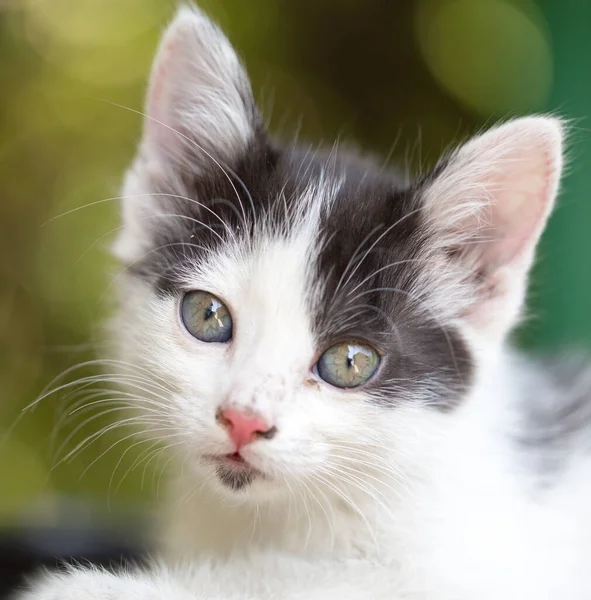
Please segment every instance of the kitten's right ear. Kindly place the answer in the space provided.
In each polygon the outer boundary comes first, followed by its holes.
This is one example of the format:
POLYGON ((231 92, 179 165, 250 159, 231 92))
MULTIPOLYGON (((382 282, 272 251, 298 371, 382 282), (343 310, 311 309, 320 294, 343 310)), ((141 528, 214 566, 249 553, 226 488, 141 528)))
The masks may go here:
POLYGON ((167 192, 173 198, 187 195, 183 182, 187 180, 186 174, 197 176, 206 171, 231 171, 235 162, 247 152, 262 128, 247 75, 230 43, 220 30, 195 7, 183 6, 177 13, 164 35, 153 66, 148 94, 143 138, 138 159, 129 171, 124 183, 122 208, 123 228, 113 248, 115 255, 126 265, 138 260, 152 247, 154 232, 163 226, 162 216, 172 212, 167 192))
POLYGON ((147 113, 142 150, 148 160, 163 163, 168 167, 179 167, 195 171, 216 168, 216 161, 227 164, 247 148, 260 122, 247 75, 230 43, 217 26, 194 6, 182 6, 164 35, 153 66, 147 101, 147 113))

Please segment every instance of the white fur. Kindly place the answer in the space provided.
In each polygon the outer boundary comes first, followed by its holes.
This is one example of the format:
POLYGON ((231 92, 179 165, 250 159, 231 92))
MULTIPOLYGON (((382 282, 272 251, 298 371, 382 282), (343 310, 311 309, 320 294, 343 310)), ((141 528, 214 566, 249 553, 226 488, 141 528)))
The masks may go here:
POLYGON ((419 597, 410 591, 404 591, 407 585, 398 577, 396 567, 376 571, 371 564, 364 561, 349 560, 336 562, 319 561, 311 562, 297 557, 265 553, 249 558, 235 557, 228 561, 203 560, 190 566, 170 566, 156 565, 145 572, 134 569, 116 576, 101 570, 74 571, 69 574, 45 576, 37 581, 42 584, 40 593, 21 596, 27 600, 94 600, 98 599, 155 600, 167 599, 184 600, 275 600, 279 598, 286 600, 340 600, 348 598, 371 598, 375 600, 412 600, 419 597))
MULTIPOLYGON (((591 552, 591 487, 589 458, 573 456, 559 485, 541 489, 528 466, 527 453, 508 443, 508 436, 519 428, 517 389, 525 372, 502 341, 520 308, 534 248, 556 194, 561 166, 559 122, 535 117, 511 122, 465 145, 427 194, 431 227, 440 227, 450 241, 472 240, 481 228, 478 215, 487 216, 491 239, 482 250, 471 246, 469 264, 485 265, 497 284, 494 297, 474 297, 476 315, 467 311, 460 326, 476 358, 476 380, 468 397, 449 414, 425 409, 417 401, 386 410, 367 400, 362 391, 340 391, 325 384, 309 370, 317 355, 307 300, 313 292, 311 274, 317 252, 319 214, 329 205, 340 183, 325 183, 307 192, 289 235, 260 223, 253 244, 230 243, 182 273, 188 288, 209 290, 226 302, 234 318, 235 335, 231 345, 204 344, 187 335, 179 322, 177 301, 156 296, 147 283, 135 278, 125 279, 116 330, 122 359, 127 365, 128 391, 136 396, 145 434, 173 441, 184 473, 170 486, 170 508, 162 525, 162 566, 114 575, 88 568, 43 578, 25 598, 44 600, 282 599, 333 600, 499 600, 590 599, 591 573, 585 563, 591 552), (224 488, 203 455, 234 451, 225 431, 215 421, 215 411, 223 403, 254 410, 280 431, 273 440, 259 440, 244 448, 245 458, 268 475, 238 493, 224 488)), ((237 65, 225 40, 199 13, 183 9, 164 41, 164 65, 174 63, 179 41, 203 49, 202 41, 190 39, 194 35, 215 45, 207 50, 235 76, 237 65)), ((145 216, 130 210, 117 251, 125 262, 139 259, 147 246, 145 216)), ((205 120, 209 131, 232 132, 232 143, 243 144, 248 135, 232 97, 205 120)), ((128 177, 128 195, 150 194, 154 162, 141 159, 128 177)), ((191 96, 199 97, 198 83, 210 90, 219 79, 200 71, 191 96)), ((464 285, 462 272, 448 271, 448 284, 464 285)), ((151 196, 147 213, 159 212, 157 196, 151 196)), ((429 308, 441 315, 443 296, 429 308)), ((213 140, 197 126, 195 137, 213 140)), ((156 81, 165 76, 156 66, 156 81)), ((223 142, 222 155, 232 152, 223 142)))

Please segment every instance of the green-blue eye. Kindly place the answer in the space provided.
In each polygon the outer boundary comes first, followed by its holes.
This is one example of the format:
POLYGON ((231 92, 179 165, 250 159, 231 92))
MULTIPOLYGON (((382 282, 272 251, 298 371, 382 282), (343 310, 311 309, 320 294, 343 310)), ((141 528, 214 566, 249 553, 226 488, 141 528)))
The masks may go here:
POLYGON ((322 379, 339 388, 353 388, 365 383, 374 374, 378 367, 380 359, 376 350, 369 346, 355 341, 350 341, 334 345, 323 353, 317 363, 317 372, 322 379))
POLYGON ((183 323, 188 332, 200 341, 220 343, 228 342, 232 336, 232 318, 226 305, 215 296, 207 292, 201 291, 192 291, 185 294, 181 307, 181 315, 183 323))

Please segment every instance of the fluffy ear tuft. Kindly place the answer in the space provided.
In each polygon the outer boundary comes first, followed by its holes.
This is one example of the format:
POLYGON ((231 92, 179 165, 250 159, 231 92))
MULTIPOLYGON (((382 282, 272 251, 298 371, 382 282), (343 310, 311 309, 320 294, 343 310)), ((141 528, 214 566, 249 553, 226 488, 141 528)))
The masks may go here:
POLYGON ((258 117, 247 75, 230 43, 221 31, 195 7, 186 5, 180 8, 164 35, 153 66, 147 102, 147 115, 143 148, 148 156, 168 164, 185 166, 197 170, 201 167, 214 167, 213 161, 228 162, 245 150, 258 124, 258 117))
POLYGON ((423 199, 427 217, 441 245, 472 274, 472 281, 478 282, 478 289, 465 315, 468 322, 477 329, 496 336, 504 336, 517 320, 525 293, 528 272, 533 261, 536 246, 552 208, 558 191, 562 167, 563 124, 559 119, 548 117, 527 117, 508 122, 472 139, 443 161, 424 182, 423 199))

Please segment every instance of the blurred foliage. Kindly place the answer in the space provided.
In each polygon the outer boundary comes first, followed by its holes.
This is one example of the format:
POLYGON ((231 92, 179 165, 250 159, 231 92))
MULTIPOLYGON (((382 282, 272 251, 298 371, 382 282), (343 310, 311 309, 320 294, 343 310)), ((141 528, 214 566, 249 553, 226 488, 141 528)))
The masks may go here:
MULTIPOLYGON (((79 362, 92 360, 101 341, 101 327, 108 313, 113 267, 108 256, 108 243, 118 225, 118 186, 141 131, 141 118, 132 110, 141 110, 146 79, 157 40, 174 7, 170 0, 0 0, 0 313, 0 518, 15 518, 24 505, 57 492, 94 498, 104 507, 107 495, 119 508, 138 498, 153 499, 151 480, 158 480, 163 463, 145 470, 134 448, 119 462, 130 441, 117 445, 118 431, 99 437, 85 452, 59 463, 87 435, 109 423, 108 417, 94 419, 77 429, 90 412, 78 418, 63 412, 64 399, 56 394, 41 401, 32 412, 21 413, 59 373, 79 362)), ((583 168, 591 148, 584 126, 591 109, 591 4, 585 0, 553 1, 499 0, 208 0, 203 7, 221 24, 244 58, 265 116, 277 135, 331 142, 336 136, 416 169, 433 163, 446 145, 501 116, 554 109, 574 120, 572 160, 562 202, 545 239, 534 285, 532 318, 520 338, 528 347, 551 347, 564 343, 591 344, 591 244, 588 229, 591 222, 591 172, 583 168)), ((94 372, 91 365, 78 373, 94 372)))

